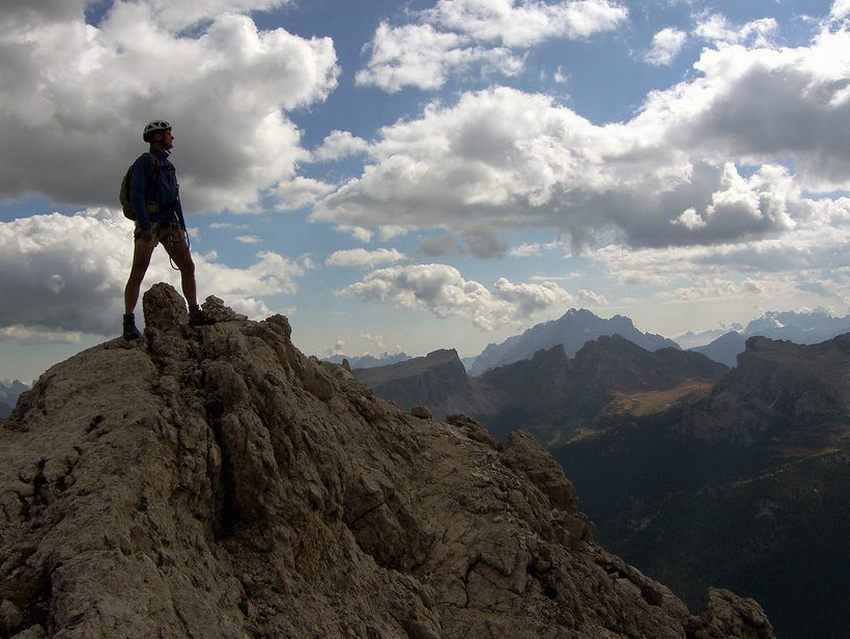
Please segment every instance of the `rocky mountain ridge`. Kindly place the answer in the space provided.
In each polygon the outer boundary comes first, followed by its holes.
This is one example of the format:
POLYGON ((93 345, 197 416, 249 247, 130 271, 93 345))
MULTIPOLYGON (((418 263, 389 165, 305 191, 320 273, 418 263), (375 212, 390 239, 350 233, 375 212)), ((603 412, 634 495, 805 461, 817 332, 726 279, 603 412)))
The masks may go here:
POLYGON ((723 590, 711 590, 705 612, 695 616, 664 586, 649 579, 593 542, 592 526, 579 511, 574 490, 555 461, 530 436, 517 432, 502 446, 470 419, 420 420, 379 399, 341 367, 306 358, 292 345, 287 318, 275 315, 260 323, 241 319, 215 299, 208 299, 204 309, 221 321, 213 326, 190 329, 181 297, 168 285, 157 285, 145 294, 146 339, 130 346, 118 339, 90 349, 46 371, 0 428, 0 634, 18 639, 246 637, 485 638, 586 639, 638 637, 713 639, 775 636, 758 604, 723 590))

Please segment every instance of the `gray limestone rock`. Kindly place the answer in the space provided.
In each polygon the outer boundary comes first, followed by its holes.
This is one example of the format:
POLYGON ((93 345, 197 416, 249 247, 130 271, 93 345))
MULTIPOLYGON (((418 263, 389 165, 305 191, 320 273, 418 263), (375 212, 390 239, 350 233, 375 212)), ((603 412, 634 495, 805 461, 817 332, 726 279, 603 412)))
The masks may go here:
POLYGON ((293 346, 287 318, 275 315, 262 322, 226 321, 198 330, 188 329, 183 301, 173 288, 160 283, 145 294, 146 339, 130 348, 114 340, 87 350, 45 372, 0 429, 0 611, 9 627, 0 630, 19 639, 147 638, 356 637, 587 639, 641 637, 773 637, 763 613, 756 603, 714 591, 706 614, 696 617, 669 591, 592 542, 591 526, 578 510, 574 490, 546 452, 527 435, 517 434, 503 450, 472 425, 415 419, 330 365, 308 359, 293 346))

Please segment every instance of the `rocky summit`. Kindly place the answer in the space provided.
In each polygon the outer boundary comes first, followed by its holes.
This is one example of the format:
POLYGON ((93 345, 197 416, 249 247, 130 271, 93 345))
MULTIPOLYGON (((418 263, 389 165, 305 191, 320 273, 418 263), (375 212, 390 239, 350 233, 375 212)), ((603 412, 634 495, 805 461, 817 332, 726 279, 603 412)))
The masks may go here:
POLYGON ((173 288, 159 283, 144 295, 145 336, 135 344, 116 339, 83 352, 45 372, 0 428, 0 636, 17 638, 210 638, 287 637, 592 639, 630 637, 716 639, 774 637, 760 606, 724 590, 710 590, 704 613, 695 616, 672 593, 594 543, 591 523, 578 510, 576 493, 558 465, 534 439, 518 431, 502 446, 472 420, 456 416, 445 422, 417 418, 376 397, 342 367, 305 357, 292 345, 288 320, 278 315, 258 323, 237 316, 213 297, 203 307, 220 322, 208 327, 189 328, 183 301, 173 288))

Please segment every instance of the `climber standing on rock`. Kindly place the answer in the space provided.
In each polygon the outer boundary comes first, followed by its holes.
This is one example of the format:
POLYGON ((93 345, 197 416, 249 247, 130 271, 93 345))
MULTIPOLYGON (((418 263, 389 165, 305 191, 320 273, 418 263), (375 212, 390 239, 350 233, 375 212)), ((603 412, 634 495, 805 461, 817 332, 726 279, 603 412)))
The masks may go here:
POLYGON ((134 248, 132 267, 125 289, 125 313, 123 317, 123 336, 127 341, 141 337, 135 322, 134 312, 140 292, 140 288, 156 245, 161 243, 180 272, 182 289, 189 307, 189 324, 195 326, 214 323, 198 305, 194 269, 179 193, 175 168, 168 158, 175 138, 171 124, 164 120, 154 120, 145 126, 142 139, 151 145, 149 151, 139 156, 128 171, 122 184, 120 197, 125 216, 135 221, 134 248))

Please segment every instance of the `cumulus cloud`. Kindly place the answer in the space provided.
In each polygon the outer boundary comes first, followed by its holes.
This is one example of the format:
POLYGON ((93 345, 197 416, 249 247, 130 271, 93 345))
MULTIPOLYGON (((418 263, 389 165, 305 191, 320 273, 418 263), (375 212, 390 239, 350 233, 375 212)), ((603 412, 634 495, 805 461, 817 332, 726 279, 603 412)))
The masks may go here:
POLYGON ((372 268, 380 264, 393 263, 405 260, 406 256, 395 249, 379 249, 370 251, 362 248, 335 251, 325 261, 326 266, 345 267, 367 267, 372 268))
POLYGON ((682 49, 687 39, 687 34, 683 31, 672 27, 668 27, 656 33, 653 38, 652 47, 648 53, 644 56, 644 60, 648 63, 655 66, 666 66, 672 64, 682 49))
POLYGON ((444 264, 420 264, 385 268, 371 272, 360 281, 336 291, 337 296, 351 297, 365 301, 390 302, 402 308, 413 309, 425 308, 441 319, 456 316, 469 318, 475 327, 483 331, 490 331, 502 326, 523 320, 543 311, 562 308, 574 302, 575 298, 554 282, 542 282, 538 284, 516 284, 503 277, 498 280, 492 290, 477 282, 465 279, 457 268, 444 264))
POLYGON ((361 138, 354 136, 349 131, 334 130, 325 138, 320 146, 312 152, 312 161, 330 161, 339 160, 365 153, 368 149, 368 142, 361 138))
MULTIPOLYGON (((132 224, 119 213, 107 210, 91 210, 73 215, 47 214, 0 223, 0 298, 5 302, 0 307, 0 327, 14 335, 20 325, 46 334, 81 333, 108 335, 117 333, 123 306, 123 291, 132 258, 132 224)), ((259 252, 255 264, 243 269, 233 268, 219 262, 216 253, 201 254, 194 252, 200 300, 213 293, 241 312, 255 317, 268 315, 269 309, 262 298, 270 295, 295 292, 302 268, 283 256, 270 252, 259 252)), ((166 281, 179 288, 179 275, 171 269, 164 251, 158 249, 145 280, 145 287, 157 281, 166 281)))
MULTIPOLYGON (((507 227, 555 228, 580 247, 612 229, 620 240, 632 246, 710 244, 783 234, 812 215, 815 202, 808 193, 850 188, 850 32, 843 27, 822 30, 809 45, 795 48, 749 48, 737 44, 705 49, 695 65, 697 76, 668 89, 651 93, 633 119, 620 123, 596 125, 551 97, 502 87, 462 94, 454 104, 431 102, 419 117, 384 127, 370 147, 370 161, 363 173, 317 203, 312 218, 361 229, 395 222, 421 228, 440 228, 466 234, 507 227)), ((441 254, 448 243, 428 239, 422 253, 441 254)))
POLYGON ((730 24, 727 18, 721 14, 709 14, 703 16, 698 22, 694 30, 694 35, 716 44, 750 44, 757 47, 763 47, 770 46, 773 38, 778 30, 778 24, 774 18, 764 18, 749 22, 741 26, 737 26, 730 24))
POLYGON ((464 33, 479 41, 498 41, 509 47, 528 47, 552 38, 565 38, 574 39, 585 38, 597 33, 614 29, 621 25, 628 17, 628 10, 622 5, 604 0, 573 0, 546 4, 529 0, 440 0, 435 7, 423 12, 424 19, 452 31, 464 33))
POLYGON ((607 0, 570 0, 549 4, 526 0, 441 0, 432 8, 414 14, 418 22, 394 27, 385 22, 380 24, 369 46, 370 56, 366 66, 355 75, 358 84, 376 86, 393 93, 408 85, 428 90, 440 88, 451 74, 468 72, 474 67, 485 73, 497 73, 509 76, 520 72, 524 64, 524 57, 517 53, 550 38, 579 39, 616 28, 626 20, 628 12, 625 7, 607 0))
POLYGON ((322 197, 334 191, 336 187, 323 181, 301 176, 297 176, 291 180, 280 183, 274 191, 277 198, 277 208, 282 211, 291 211, 312 205, 322 197))
POLYGON ((369 243, 374 235, 372 231, 366 228, 358 226, 354 226, 342 224, 335 227, 335 231, 349 235, 354 239, 363 243, 369 243))
POLYGON ((246 244, 257 244, 262 242, 262 239, 256 236, 248 235, 242 235, 235 238, 238 242, 246 244))
POLYGON ((441 88, 451 73, 469 70, 474 66, 480 66, 484 72, 497 71, 505 75, 516 75, 522 68, 523 60, 504 47, 491 48, 475 46, 470 38, 458 34, 439 32, 430 25, 406 25, 399 27, 393 27, 381 22, 370 45, 371 55, 368 65, 356 73, 356 82, 360 85, 374 85, 388 92, 396 92, 407 86, 414 86, 426 90, 441 88))
POLYGON ((257 206, 258 193, 294 176, 297 162, 308 158, 296 126, 286 117, 286 111, 322 100, 335 88, 338 70, 333 44, 329 38, 305 39, 280 29, 260 30, 250 17, 237 12, 282 5, 274 0, 262 1, 176 3, 159 0, 112 3, 102 21, 96 25, 85 24, 84 3, 47 3, 43 10, 25 9, 0 14, 0 49, 4 70, 0 78, 0 139, 7 154, 17 160, 0 164, 0 197, 13 198, 30 193, 41 193, 55 201, 85 205, 114 205, 123 170, 144 148, 140 135, 145 122, 162 117, 173 123, 176 137, 174 159, 181 182, 184 205, 189 209, 248 211, 257 206), (189 24, 201 24, 197 29, 182 31, 189 24), (22 15, 29 21, 24 29, 19 21, 22 15), (226 3, 228 13, 216 13, 226 3))

